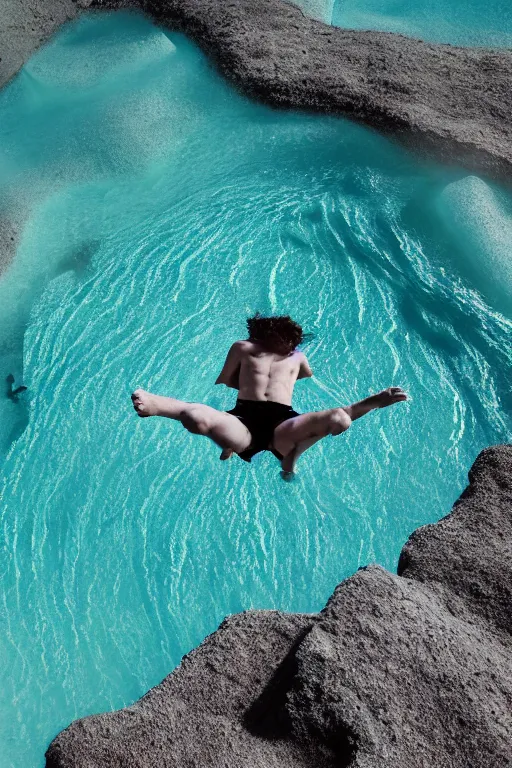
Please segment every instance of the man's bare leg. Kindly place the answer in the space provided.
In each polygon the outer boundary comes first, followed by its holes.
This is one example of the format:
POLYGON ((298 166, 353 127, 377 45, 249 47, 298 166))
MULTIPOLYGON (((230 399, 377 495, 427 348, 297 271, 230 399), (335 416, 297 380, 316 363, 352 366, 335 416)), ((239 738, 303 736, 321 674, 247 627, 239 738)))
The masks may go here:
POLYGON ((191 433, 207 436, 223 449, 223 455, 229 451, 238 453, 249 447, 252 438, 250 432, 235 416, 199 403, 190 403, 172 398, 153 394, 138 388, 131 396, 132 402, 135 410, 140 417, 159 416, 172 419, 180 422, 191 433))
POLYGON ((406 392, 400 387, 390 387, 376 394, 355 403, 342 409, 349 415, 352 422, 357 419, 373 410, 390 406, 408 399, 406 392))
POLYGON ((285 455, 281 462, 282 471, 281 475, 284 480, 289 481, 293 480, 295 465, 300 455, 317 442, 322 439, 323 436, 315 436, 299 442, 289 454, 285 455))
POLYGON ((275 430, 272 445, 284 457, 281 462, 283 479, 292 480, 297 459, 306 450, 321 439, 329 435, 337 435, 347 430, 353 421, 375 409, 389 406, 407 399, 407 394, 399 387, 392 387, 349 406, 322 411, 303 414, 280 424, 275 430))

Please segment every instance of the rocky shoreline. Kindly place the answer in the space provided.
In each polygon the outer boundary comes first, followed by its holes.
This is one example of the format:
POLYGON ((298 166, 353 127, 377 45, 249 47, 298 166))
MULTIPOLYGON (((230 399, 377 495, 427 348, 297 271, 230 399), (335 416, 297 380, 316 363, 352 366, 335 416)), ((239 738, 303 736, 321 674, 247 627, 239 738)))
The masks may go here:
POLYGON ((339 585, 320 614, 286 614, 276 611, 251 611, 230 617, 166 679, 129 708, 76 721, 52 742, 46 756, 46 768, 177 768, 182 766, 230 768, 313 768, 324 767, 377 768, 483 768, 510 768, 512 757, 512 446, 497 446, 482 451, 469 473, 470 483, 447 518, 414 532, 402 551, 396 576, 376 566, 365 567, 339 585))
POLYGON ((512 51, 460 47, 423 42, 394 33, 343 30, 306 17, 299 8, 282 0, 237 0, 231 3, 212 0, 20 0, 11 0, 7 21, 0 34, 0 86, 4 84, 59 25, 88 8, 104 9, 139 8, 158 23, 185 32, 209 54, 225 77, 250 96, 277 107, 344 115, 399 137, 400 141, 444 160, 499 179, 510 180, 512 168, 512 51))
MULTIPOLYGON (((9 81, 33 52, 64 23, 88 9, 106 10, 132 8, 144 11, 157 23, 186 33, 209 55, 223 75, 245 94, 275 107, 344 115, 390 134, 407 146, 430 157, 509 183, 512 176, 512 51, 431 44, 392 33, 343 30, 306 17, 299 8, 282 0, 238 0, 230 2, 215 0, 7 0, 0 30, 0 87, 9 81)), ((17 242, 5 238, 0 245, 0 269, 10 262, 17 242)))
MULTIPOLYGON (((216 63, 223 75, 249 96, 276 107, 343 115, 393 135, 405 144, 451 164, 457 164, 492 177, 509 181, 512 175, 512 52, 426 43, 394 33, 343 30, 308 18, 295 6, 282 0, 239 0, 220 4, 214 0, 142 0, 137 4, 158 23, 184 32, 195 40, 216 63)), ((112 0, 96 0, 95 6, 112 5, 112 0)), ((114 0, 116 8, 125 5, 125 0, 114 0)))
MULTIPOLYGON (((46 754, 46 768, 142 768, 187 766, 229 768, 332 766, 356 768, 445 768, 511 768, 512 759, 512 446, 496 446, 481 453, 470 472, 470 484, 447 518, 417 531, 404 546, 396 576, 372 565, 340 584, 322 612, 313 616, 256 610, 230 617, 166 679, 130 708, 76 721, 53 741, 46 754)), ((429 44, 394 34, 336 29, 305 17, 299 9, 280 0, 119 0, 79 0, 7 0, 0 37, 0 87, 10 79, 35 50, 65 22, 87 8, 140 8, 158 23, 185 32, 205 50, 222 73, 241 91, 272 106, 348 116, 392 135, 415 150, 500 180, 510 181, 512 168, 512 52, 429 44)), ((0 265, 8 264, 16 243, 16 230, 5 220, 1 223, 0 265)))

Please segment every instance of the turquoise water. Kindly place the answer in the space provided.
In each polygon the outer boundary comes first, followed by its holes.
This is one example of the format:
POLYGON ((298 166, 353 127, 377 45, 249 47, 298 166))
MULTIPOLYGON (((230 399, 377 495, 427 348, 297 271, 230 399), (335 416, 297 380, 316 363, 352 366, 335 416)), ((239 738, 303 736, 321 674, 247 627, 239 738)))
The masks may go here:
POLYGON ((29 388, 17 403, 1 399, 2 496, 0 753, 5 767, 41 766, 47 742, 75 717, 129 704, 168 673, 226 614, 252 607, 316 612, 340 580, 371 560, 392 569, 409 532, 444 515, 465 485, 467 470, 481 448, 510 438, 511 321, 510 196, 480 178, 423 164, 374 132, 343 120, 274 112, 239 97, 216 76, 198 50, 180 35, 167 35, 137 15, 84 17, 37 54, 0 97, 0 215, 27 221, 14 262, 0 280, 0 360, 2 377, 13 371, 29 388), (221 465, 215 446, 162 419, 139 420, 130 408, 129 392, 138 386, 223 408, 233 405, 234 392, 212 386, 230 343, 244 335, 244 317, 255 311, 292 313, 316 338, 305 348, 316 377, 297 384, 294 406, 301 411, 347 403, 393 383, 406 387, 413 401, 363 418, 345 436, 324 441, 302 458, 296 484, 282 483, 274 457, 264 454, 251 467, 236 459, 221 465))
POLYGON ((295 4, 302 8, 307 15, 333 25, 353 29, 368 29, 395 32, 429 41, 460 45, 498 47, 512 47, 512 5, 509 0, 449 0, 380 0, 308 0, 294 0, 295 4))

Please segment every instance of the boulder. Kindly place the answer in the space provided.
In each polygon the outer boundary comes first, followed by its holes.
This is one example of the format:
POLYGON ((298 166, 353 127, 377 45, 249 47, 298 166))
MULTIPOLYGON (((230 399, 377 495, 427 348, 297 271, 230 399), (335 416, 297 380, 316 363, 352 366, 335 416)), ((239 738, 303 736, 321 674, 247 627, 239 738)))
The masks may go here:
POLYGON ((138 702, 123 710, 78 720, 57 736, 48 749, 46 768, 245 768, 318 768, 424 768, 429 765, 444 768, 509 768, 512 764, 512 557, 512 446, 496 446, 481 452, 470 472, 470 484, 447 517, 414 533, 403 548, 396 576, 375 565, 364 568, 340 584, 319 615, 285 614, 275 611, 251 611, 228 618, 198 649, 186 656, 176 670, 138 702))

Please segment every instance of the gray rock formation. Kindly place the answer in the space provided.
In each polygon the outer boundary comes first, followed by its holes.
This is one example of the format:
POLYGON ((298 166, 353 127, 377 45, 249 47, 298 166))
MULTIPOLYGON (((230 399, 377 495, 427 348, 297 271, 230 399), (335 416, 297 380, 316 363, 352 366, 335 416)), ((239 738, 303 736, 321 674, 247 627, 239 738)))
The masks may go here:
POLYGON ((317 768, 321 766, 343 768, 511 768, 512 756, 512 446, 497 446, 481 452, 470 473, 470 484, 449 515, 438 523, 418 530, 403 547, 397 577, 374 565, 361 570, 338 586, 323 612, 317 615, 288 615, 277 612, 253 611, 231 617, 197 649, 184 658, 177 670, 130 708, 77 721, 59 735, 48 748, 46 768, 245 768, 317 768))
MULTIPOLYGON (((392 33, 342 30, 305 17, 298 8, 281 0, 241 0, 220 3, 216 0, 142 0, 138 3, 159 23, 183 30, 197 41, 215 61, 221 72, 247 94, 274 106, 345 115, 393 134, 404 143, 451 163, 458 163, 492 176, 510 180, 512 164, 512 52, 429 44, 392 33)), ((111 0, 97 0, 98 6, 111 0)))
POLYGON ((0 27, 0 87, 10 79, 28 59, 62 24, 76 16, 80 8, 74 0, 2 0, 1 6, 0 27))
MULTIPOLYGON (((186 32, 212 57, 220 71, 244 93, 276 107, 345 115, 392 134, 408 146, 449 163, 460 164, 494 178, 510 181, 512 174, 512 52, 428 44, 391 33, 342 30, 305 17, 299 8, 282 0, 24 0, 3 0, 0 30, 0 87, 6 83, 30 56, 63 23, 77 16, 84 9, 138 8, 151 15, 156 22, 186 32)), ((0 240, 0 270, 12 258, 15 242, 0 240)))
MULTIPOLYGON (((208 52, 224 75, 246 93, 274 106, 345 115, 396 135, 405 143, 454 163, 504 179, 510 179, 512 167, 512 52, 429 44, 392 33, 342 30, 305 17, 299 8, 282 0, 241 0, 220 2, 216 0, 95 0, 92 5, 97 8, 138 7, 151 15, 156 22, 186 32, 208 52)), ((2 24, 0 35, 0 85, 4 83, 58 25, 91 4, 89 0, 7 0, 7 24, 2 24)))

